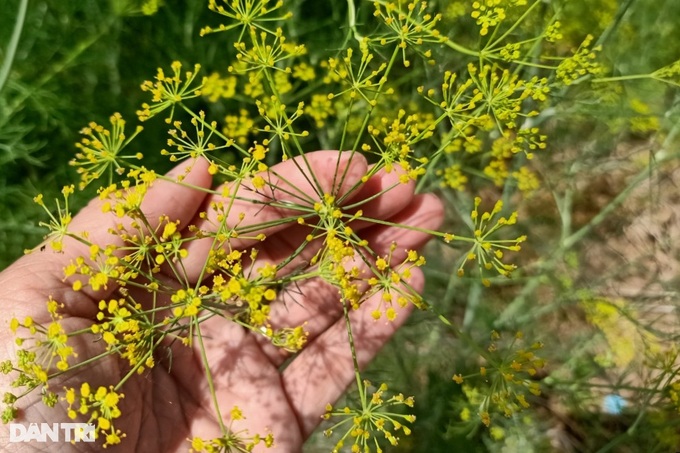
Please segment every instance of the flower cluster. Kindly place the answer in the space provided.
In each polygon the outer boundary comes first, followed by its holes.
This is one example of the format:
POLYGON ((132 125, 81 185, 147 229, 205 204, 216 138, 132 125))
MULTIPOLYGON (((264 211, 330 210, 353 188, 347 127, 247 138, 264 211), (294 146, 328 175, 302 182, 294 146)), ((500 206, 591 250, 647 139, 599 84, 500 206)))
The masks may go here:
POLYGON ((375 320, 382 318, 383 312, 389 321, 393 321, 396 317, 396 312, 392 305, 395 301, 399 306, 404 307, 410 302, 414 303, 416 306, 420 305, 419 298, 416 293, 397 285, 402 282, 408 282, 411 276, 411 272, 414 267, 419 267, 425 264, 425 258, 413 250, 407 251, 407 257, 402 263, 396 266, 391 265, 392 259, 392 254, 396 247, 396 243, 393 243, 388 256, 384 257, 379 257, 375 262, 375 269, 373 269, 373 276, 367 279, 366 283, 370 289, 363 297, 368 297, 375 293, 381 293, 381 304, 372 312, 372 316, 375 320))
POLYGON ((397 43, 397 47, 401 49, 403 65, 408 68, 411 64, 406 55, 406 48, 413 50, 427 60, 429 64, 434 64, 432 57, 432 50, 423 48, 425 43, 442 43, 445 39, 436 27, 442 16, 441 14, 432 14, 428 12, 428 2, 424 1, 413 0, 402 7, 401 1, 396 3, 374 0, 375 11, 374 16, 379 18, 389 29, 389 34, 372 38, 383 46, 393 43, 397 43))
POLYGON ((98 387, 96 391, 93 392, 88 383, 83 383, 79 389, 71 388, 65 389, 65 394, 64 399, 68 405, 68 417, 75 420, 79 415, 84 416, 89 416, 88 423, 93 423, 95 426, 95 438, 104 437, 103 446, 118 445, 125 436, 120 430, 115 428, 115 420, 119 418, 122 413, 118 406, 124 395, 118 392, 112 387, 107 388, 102 386, 98 387))
POLYGON ((236 422, 246 419, 238 406, 234 406, 230 412, 230 421, 227 434, 221 437, 206 440, 199 437, 192 437, 189 452, 204 453, 251 452, 256 446, 261 444, 268 448, 274 446, 274 439, 271 433, 264 436, 257 434, 250 436, 244 431, 237 431, 234 426, 236 422))
POLYGON ((92 181, 100 178, 104 172, 109 172, 109 184, 113 179, 113 171, 119 175, 125 171, 125 159, 135 159, 139 160, 143 158, 142 152, 138 152, 131 155, 121 155, 120 153, 142 130, 142 126, 137 126, 136 130, 130 137, 126 137, 124 129, 126 121, 117 113, 109 117, 112 126, 111 131, 93 122, 80 132, 85 136, 76 146, 81 150, 69 164, 77 167, 77 171, 81 176, 80 189, 84 188, 92 181))
POLYGON ((274 4, 270 5, 270 0, 223 0, 224 6, 218 4, 218 0, 209 0, 208 7, 211 10, 231 20, 231 24, 223 24, 216 28, 206 26, 202 28, 200 32, 201 36, 212 33, 223 32, 236 28, 241 28, 239 42, 243 37, 244 32, 251 27, 255 27, 263 31, 272 33, 265 25, 269 22, 277 22, 288 19, 293 15, 290 13, 284 13, 278 16, 271 14, 283 7, 283 0, 279 0, 274 4))
POLYGON ((59 200, 56 200, 57 209, 56 210, 56 216, 45 204, 42 194, 38 195, 32 200, 37 204, 43 208, 48 214, 50 218, 50 223, 40 222, 40 226, 47 228, 50 232, 46 239, 54 251, 58 252, 62 251, 64 238, 70 235, 69 226, 72 220, 72 215, 69 209, 69 198, 74 192, 75 187, 72 185, 62 187, 62 194, 64 197, 64 205, 62 206, 59 200))
POLYGON ((603 72, 603 68, 601 64, 595 61, 597 57, 597 52, 601 50, 600 46, 591 47, 593 36, 588 35, 579 48, 575 51, 574 55, 562 61, 559 65, 556 71, 556 77, 567 86, 586 76, 591 75, 598 75, 603 72))
MULTIPOLYGON (((29 317, 19 320, 15 318, 11 320, 9 328, 17 337, 15 341, 18 348, 16 362, 7 361, 0 364, 0 372, 7 374, 15 372, 19 374, 11 383, 13 388, 27 388, 29 392, 36 388, 42 388, 42 402, 49 407, 54 407, 58 398, 53 388, 49 386, 50 379, 63 373, 71 368, 73 360, 79 356, 69 342, 69 336, 76 336, 78 332, 66 332, 61 322, 62 318, 58 311, 63 305, 50 298, 47 303, 47 312, 51 321, 46 325, 29 317), (18 336, 20 331, 25 331, 28 336, 18 336)), ((6 392, 3 396, 3 402, 7 405, 2 414, 2 419, 5 424, 16 416, 17 410, 15 403, 25 392, 18 396, 11 392, 6 392)))
POLYGON ((476 23, 480 28, 479 34, 484 37, 488 35, 489 31, 496 28, 508 19, 515 8, 528 6, 527 0, 481 0, 472 3, 472 10, 471 17, 475 19, 476 23))
POLYGON ((145 81, 141 86, 142 91, 150 92, 152 96, 152 104, 144 103, 139 111, 136 112, 140 121, 145 121, 165 110, 170 107, 172 109, 167 121, 171 121, 174 111, 175 106, 183 101, 200 96, 200 86, 194 86, 194 82, 200 69, 200 65, 195 65, 192 71, 187 71, 182 75, 182 64, 178 61, 174 61, 171 66, 172 75, 166 75, 162 68, 158 68, 154 83, 151 81, 145 81))
POLYGON ((344 94, 348 94, 351 100, 361 97, 371 106, 375 106, 377 102, 375 98, 380 89, 382 79, 377 77, 387 69, 387 63, 382 63, 376 68, 369 72, 368 69, 374 57, 367 46, 362 46, 360 50, 359 64, 354 63, 354 49, 350 47, 346 51, 345 56, 341 58, 331 58, 328 60, 329 76, 329 81, 340 81, 347 87, 342 90, 329 95, 330 100, 344 94))
MULTIPOLYGON (((507 264, 502 261, 507 251, 514 252, 521 250, 520 244, 526 240, 525 234, 514 239, 496 239, 492 237, 499 229, 513 225, 517 222, 517 213, 513 212, 509 217, 501 217, 495 218, 503 209, 502 201, 497 201, 490 212, 483 212, 480 216, 479 207, 482 201, 480 197, 476 197, 474 201, 474 208, 470 216, 474 224, 474 238, 468 239, 472 245, 459 266, 458 271, 459 276, 464 276, 464 266, 470 262, 477 261, 480 272, 494 270, 502 276, 509 277, 516 268, 514 264, 507 264)), ((490 286, 490 280, 484 277, 483 282, 486 286, 490 286)), ((458 237, 459 240, 467 239, 458 237)))
MULTIPOLYGON (((540 386, 537 375, 538 371, 545 367, 545 360, 536 355, 536 351, 540 350, 543 346, 541 342, 535 342, 527 348, 520 348, 524 336, 522 332, 517 332, 512 339, 509 344, 503 344, 500 333, 493 331, 491 335, 491 344, 481 353, 485 363, 479 368, 479 372, 470 375, 454 374, 452 378, 456 383, 464 386, 470 404, 477 407, 477 413, 484 426, 490 427, 493 413, 497 412, 509 418, 515 413, 527 409, 530 405, 526 398, 531 395, 537 396, 541 394, 540 386), (474 389, 466 385, 473 380, 477 381, 474 389)), ((461 412, 461 420, 468 421, 470 413, 470 409, 467 405, 461 412)))
POLYGON ((401 431, 406 436, 410 435, 411 429, 405 424, 415 422, 415 416, 396 412, 395 409, 400 406, 413 407, 414 401, 412 397, 405 397, 402 393, 388 397, 384 394, 388 389, 387 385, 383 383, 369 395, 371 383, 365 379, 361 388, 361 408, 355 409, 347 406, 341 409, 334 408, 331 404, 327 404, 324 419, 335 417, 342 419, 324 431, 325 436, 330 436, 335 432, 341 432, 342 434, 333 451, 338 453, 344 447, 351 444, 351 452, 372 451, 372 446, 376 446, 376 451, 382 451, 375 436, 379 435, 385 438, 391 445, 396 446, 399 441, 398 432, 401 431))

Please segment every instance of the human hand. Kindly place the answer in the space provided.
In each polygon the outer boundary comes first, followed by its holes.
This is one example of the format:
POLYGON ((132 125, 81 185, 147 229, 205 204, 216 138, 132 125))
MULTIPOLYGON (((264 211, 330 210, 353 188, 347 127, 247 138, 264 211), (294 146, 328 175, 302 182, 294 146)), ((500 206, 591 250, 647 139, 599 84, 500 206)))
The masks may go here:
MULTIPOLYGON (((355 377, 339 289, 315 276, 280 292, 272 303, 268 322, 274 330, 303 325, 309 336, 302 350, 294 354, 273 346, 267 338, 218 315, 202 321, 189 347, 165 337, 162 347, 156 347, 156 366, 126 378, 131 366, 114 354, 49 382, 52 392, 66 387, 79 389, 83 382, 106 387, 127 379, 119 392, 124 394, 118 405, 122 413, 114 424, 127 436, 112 450, 146 452, 187 451, 187 439, 221 437, 233 406, 239 407, 246 419, 231 421, 231 430, 274 435, 275 451, 298 451, 320 421, 326 405, 338 399, 355 377)), ((141 209, 150 222, 159 222, 162 215, 178 222, 183 238, 195 235, 195 227, 206 232, 222 221, 247 231, 248 224, 258 228, 227 243, 234 250, 259 249, 251 268, 256 269, 268 263, 276 265, 295 255, 276 275, 289 274, 311 262, 323 246, 323 236, 310 241, 302 251, 299 247, 313 230, 308 223, 276 221, 297 216, 294 208, 286 208, 288 202, 311 205, 319 192, 333 193, 346 204, 358 205, 363 212, 362 217, 417 227, 413 230, 356 219, 350 226, 359 237, 366 240, 373 256, 390 256, 393 267, 404 261, 408 250, 418 250, 428 239, 428 234, 418 231, 438 228, 444 215, 441 203, 433 195, 414 195, 413 183, 399 184, 399 172, 379 171, 361 184, 369 168, 364 158, 357 154, 322 151, 280 163, 269 170, 267 188, 255 191, 252 186, 239 186, 235 205, 224 220, 209 207, 220 198, 205 191, 212 183, 207 161, 197 160, 187 174, 188 164, 179 165, 169 176, 185 175, 182 185, 158 179, 146 193, 141 209), (267 236, 262 243, 253 238, 261 232, 267 236)), ((4 327, 0 333, 0 362, 15 358, 14 337, 8 328, 11 318, 26 319, 46 325, 51 321, 44 304, 51 298, 61 304, 61 324, 67 332, 90 328, 97 320, 99 301, 120 298, 121 288, 113 281, 97 290, 85 285, 80 291, 73 291, 73 278, 64 279, 64 268, 72 261, 90 254, 88 246, 67 236, 63 253, 35 250, 0 273, 0 321, 4 327)), ((395 320, 374 319, 372 313, 384 303, 381 292, 375 292, 349 313, 359 366, 365 366, 406 319, 413 306, 394 304, 395 320)), ((206 260, 214 245, 214 237, 186 242, 188 254, 181 268, 166 262, 155 276, 170 289, 210 280, 204 269, 206 260)), ((70 231, 89 231, 88 241, 104 246, 114 243, 123 251, 124 241, 109 231, 122 223, 130 226, 133 221, 102 213, 102 200, 96 199, 71 220, 70 231)), ((39 403, 40 395, 33 391, 20 405, 17 423, 74 421, 66 418, 66 402, 57 402, 65 410, 47 410, 39 403)), ((80 360, 103 353, 107 347, 93 335, 82 335, 72 344, 80 360)), ((127 285, 123 291, 146 308, 170 305, 170 297, 160 301, 144 288, 127 285)), ((424 279, 419 269, 412 268, 408 288, 421 291, 424 279)), ((363 256, 348 257, 343 264, 365 270, 371 265, 363 256)), ((0 375, 3 391, 9 391, 9 376, 0 375)), ((73 445, 81 451, 95 444, 80 443, 73 445)), ((232 193, 238 188, 228 186, 216 193, 232 193)))

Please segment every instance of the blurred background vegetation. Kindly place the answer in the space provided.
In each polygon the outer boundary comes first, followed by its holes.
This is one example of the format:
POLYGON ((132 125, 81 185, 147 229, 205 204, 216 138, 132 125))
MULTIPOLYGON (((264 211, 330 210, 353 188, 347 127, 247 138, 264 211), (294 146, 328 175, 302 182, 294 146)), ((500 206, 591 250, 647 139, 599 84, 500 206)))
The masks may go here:
MULTIPOLYGON (((186 61, 207 60, 218 50, 207 40, 196 39, 197 27, 209 18, 203 2, 169 2, 154 15, 144 15, 141 11, 142 2, 116 0, 96 2, 72 2, 31 0, 28 4, 23 30, 13 59, 8 79, 0 94, 0 268, 4 267, 41 240, 42 233, 37 227, 36 220, 45 217, 31 199, 41 191, 47 200, 55 198, 62 186, 73 182, 76 174, 68 165, 76 150, 74 143, 78 141, 78 131, 92 121, 105 125, 110 114, 118 112, 130 117, 142 102, 141 82, 154 74, 156 68, 176 59, 186 61)), ((2 45, 2 59, 6 65, 7 51, 21 2, 16 0, 7 0, 0 9, 0 41, 2 45)), ((154 153, 149 153, 150 165, 168 166, 154 153)))
MULTIPOLYGON (((513 200, 522 218, 517 230, 530 236, 518 277, 485 288, 478 279, 452 277, 459 255, 442 244, 430 244, 427 297, 438 302, 436 312, 461 328, 465 339, 428 312, 417 313, 368 372, 377 381, 386 376, 394 388, 416 396, 416 421, 412 435, 388 451, 440 452, 641 451, 674 451, 680 448, 679 386, 677 357, 680 242, 677 147, 680 107, 677 85, 644 79, 592 87, 584 84, 565 90, 559 103, 539 116, 550 137, 550 149, 532 164, 543 180, 543 188, 530 197, 513 200), (484 378, 462 386, 451 379, 452 374, 474 375, 483 363, 477 350, 488 346, 493 329, 508 339, 517 331, 544 345, 540 353, 548 365, 535 376, 545 390, 530 401, 531 409, 496 419, 490 429, 480 424, 475 414, 466 419, 465 410, 477 405, 475 393, 485 392, 484 378)), ((57 197, 62 186, 78 180, 68 163, 74 154, 79 130, 92 120, 103 125, 114 111, 130 119, 146 97, 138 85, 174 60, 202 64, 206 74, 228 67, 235 52, 227 39, 199 39, 199 28, 220 23, 203 1, 167 0, 161 3, 138 0, 114 0, 94 2, 49 0, 4 0, 0 13, 0 59, 9 76, 0 88, 0 270, 42 239, 43 232, 36 224, 46 216, 31 199, 40 192, 49 200, 57 197), (29 5, 15 52, 11 43, 20 10, 29 5)), ((680 2, 673 0, 554 0, 544 6, 561 10, 565 50, 577 47, 589 32, 603 46, 602 59, 611 75, 646 74, 680 59, 677 25, 680 21, 680 2)), ((307 44, 313 64, 315 52, 339 49, 348 32, 336 26, 347 14, 346 2, 306 0, 288 1, 296 19, 289 31, 292 39, 307 44)), ((462 43, 474 47, 479 36, 466 1, 441 1, 434 6, 447 13, 443 26, 462 43)), ((167 135, 160 122, 151 122, 135 143, 148 165, 161 172, 170 166, 156 151, 167 135)), ((469 194, 443 192, 452 225, 462 225, 469 214, 469 194)), ((238 101, 205 105, 216 117, 240 109, 238 101)), ((308 452, 328 451, 330 445, 320 434, 309 441, 308 452)), ((81 206, 93 193, 85 193, 75 202, 81 206)), ((502 195, 503 189, 472 187, 502 195)))

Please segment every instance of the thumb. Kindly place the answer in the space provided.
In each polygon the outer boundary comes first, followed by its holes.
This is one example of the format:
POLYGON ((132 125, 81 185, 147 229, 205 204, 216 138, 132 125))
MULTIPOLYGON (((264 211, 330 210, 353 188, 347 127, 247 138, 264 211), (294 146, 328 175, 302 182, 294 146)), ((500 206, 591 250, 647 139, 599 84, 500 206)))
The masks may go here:
MULTIPOLYGON (((213 180, 208 171, 208 162, 203 159, 182 162, 163 178, 151 182, 145 187, 137 186, 124 191, 120 191, 115 202, 105 199, 95 198, 73 218, 69 226, 69 232, 86 239, 85 243, 71 237, 64 238, 63 253, 34 253, 26 257, 36 261, 36 266, 42 266, 46 259, 50 265, 45 267, 52 269, 59 269, 59 275, 54 276, 60 280, 64 279, 63 268, 80 257, 86 258, 86 264, 93 265, 96 271, 98 265, 87 258, 91 254, 89 244, 96 244, 102 250, 109 246, 117 248, 125 245, 124 235, 143 235, 150 230, 154 230, 160 226, 162 216, 166 216, 170 221, 178 222, 179 229, 183 228, 195 215, 206 195, 205 189, 209 188, 213 180), (119 216, 110 209, 111 203, 136 203, 132 198, 140 195, 143 197, 134 218, 128 215, 119 216)), ((82 291, 90 297, 105 298, 118 287, 109 281, 105 285, 92 287, 84 285, 82 291)), ((119 252, 118 257, 126 253, 119 252)))

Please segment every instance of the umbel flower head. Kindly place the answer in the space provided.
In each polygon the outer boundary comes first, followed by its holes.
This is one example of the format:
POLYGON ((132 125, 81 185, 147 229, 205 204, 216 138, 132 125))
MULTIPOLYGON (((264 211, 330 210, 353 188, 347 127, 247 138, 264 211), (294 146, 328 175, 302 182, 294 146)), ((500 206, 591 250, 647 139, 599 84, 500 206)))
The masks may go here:
POLYGON ((77 167, 77 171, 81 176, 81 181, 79 186, 81 190, 91 182, 101 177, 107 171, 109 175, 109 184, 113 181, 113 172, 120 176, 126 171, 126 159, 142 160, 143 156, 141 152, 122 156, 121 151, 143 130, 139 125, 131 136, 125 137, 125 121, 118 112, 110 117, 111 129, 107 129, 93 122, 79 132, 84 136, 76 146, 80 150, 70 162, 70 165, 77 167))
MULTIPOLYGON (((510 417, 514 414, 530 407, 527 398, 532 395, 537 396, 541 394, 540 384, 536 377, 539 370, 545 367, 545 360, 537 355, 539 350, 543 348, 543 343, 535 342, 528 347, 521 347, 525 335, 521 332, 517 332, 509 343, 503 342, 500 332, 495 331, 491 332, 491 342, 482 355, 485 363, 479 368, 479 372, 466 376, 459 374, 454 374, 452 380, 458 384, 462 385, 471 407, 476 408, 481 422, 489 428, 494 413, 499 413, 506 417, 510 417)), ((466 405, 461 413, 461 419, 466 422, 471 408, 466 405)))
MULTIPOLYGON (((492 270, 503 276, 508 277, 516 269, 516 265, 507 264, 502 261, 506 251, 518 252, 521 248, 520 244, 526 240, 526 236, 522 235, 514 239, 495 239, 491 237, 499 230, 516 223, 517 219, 517 212, 513 212, 509 217, 500 217, 494 222, 496 215, 500 213, 503 207, 502 201, 497 201, 492 211, 479 214, 479 207, 482 201, 480 197, 476 197, 474 201, 474 208, 470 215, 474 223, 474 237, 468 240, 473 243, 459 267, 458 272, 459 277, 464 275, 464 267, 468 262, 477 261, 481 272, 492 270)), ((490 281, 486 278, 482 280, 486 286, 490 286, 490 281)))
POLYGON ((142 91, 146 91, 152 94, 152 103, 142 103, 142 109, 136 112, 140 121, 145 121, 170 107, 171 109, 170 116, 165 120, 169 123, 172 119, 175 106, 180 103, 189 99, 200 96, 200 86, 193 85, 200 69, 200 65, 196 63, 192 71, 187 71, 182 75, 182 64, 178 61, 174 61, 171 65, 172 75, 166 75, 162 68, 158 68, 154 83, 151 81, 144 81, 141 86, 142 91))
POLYGON ((411 435, 411 430, 405 423, 414 423, 415 415, 398 412, 399 406, 414 407, 414 397, 406 397, 400 393, 389 397, 385 396, 389 386, 383 383, 368 396, 372 386, 370 381, 365 380, 360 388, 361 408, 352 408, 348 406, 341 409, 335 409, 329 403, 326 407, 326 414, 322 417, 327 420, 332 417, 342 419, 323 432, 327 437, 338 431, 342 433, 332 452, 344 451, 343 447, 352 444, 349 451, 356 452, 370 452, 374 446, 377 452, 383 452, 378 443, 378 439, 385 438, 391 445, 396 446, 399 442, 399 430, 406 436, 411 435))

